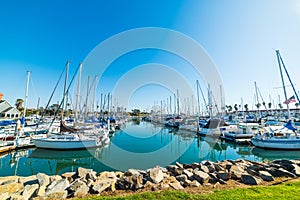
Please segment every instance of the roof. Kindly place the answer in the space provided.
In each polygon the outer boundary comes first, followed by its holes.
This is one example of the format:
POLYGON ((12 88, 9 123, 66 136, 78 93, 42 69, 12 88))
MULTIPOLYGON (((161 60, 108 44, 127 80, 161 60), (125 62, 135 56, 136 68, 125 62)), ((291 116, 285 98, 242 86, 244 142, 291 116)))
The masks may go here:
POLYGON ((21 112, 17 109, 13 107, 10 107, 6 109, 1 112, 2 113, 6 113, 10 111, 17 111, 15 112, 19 113, 21 112))

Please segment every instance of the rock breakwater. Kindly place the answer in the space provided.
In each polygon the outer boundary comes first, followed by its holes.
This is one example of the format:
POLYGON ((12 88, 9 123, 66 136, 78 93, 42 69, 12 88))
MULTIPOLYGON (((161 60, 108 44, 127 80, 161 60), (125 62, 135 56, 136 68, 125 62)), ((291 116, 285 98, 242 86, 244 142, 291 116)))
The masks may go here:
POLYGON ((200 163, 184 164, 177 163, 174 165, 170 165, 165 168, 160 166, 146 170, 130 169, 125 172, 106 172, 97 173, 91 169, 87 169, 79 167, 76 172, 70 172, 59 175, 49 176, 45 174, 41 173, 27 177, 12 176, 8 177, 0 177, 0 200, 34 199, 62 199, 76 197, 84 197, 88 195, 100 195, 105 191, 128 190, 135 191, 143 189, 155 191, 168 189, 183 190, 186 188, 192 188, 206 186, 210 185, 213 189, 219 185, 225 185, 230 181, 235 181, 240 184, 251 185, 258 185, 264 182, 271 182, 278 178, 296 178, 300 176, 300 160, 277 160, 270 162, 257 162, 239 159, 237 160, 226 160, 219 162, 204 161, 200 163))

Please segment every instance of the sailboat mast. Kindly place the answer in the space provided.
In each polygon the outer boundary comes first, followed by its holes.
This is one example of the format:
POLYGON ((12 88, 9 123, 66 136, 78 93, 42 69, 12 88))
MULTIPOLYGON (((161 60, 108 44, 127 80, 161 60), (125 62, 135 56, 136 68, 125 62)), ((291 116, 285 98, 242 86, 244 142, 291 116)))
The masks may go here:
POLYGON ((89 89, 90 85, 89 87, 90 83, 90 76, 88 76, 87 87, 87 91, 85 105, 85 117, 87 117, 88 113, 88 103, 89 89))
POLYGON ((66 94, 66 90, 68 78, 69 64, 71 63, 68 61, 67 60, 66 67, 65 81, 64 84, 63 99, 63 103, 61 113, 61 117, 63 120, 64 114, 65 105, 67 104, 66 98, 68 95, 66 94))
MULTIPOLYGON (((280 55, 279 50, 276 50, 276 53, 279 67, 281 79, 282 81, 283 91, 284 89, 285 100, 289 99, 287 97, 285 85, 283 76, 282 71, 280 59, 280 55)), ((286 104, 288 112, 288 118, 290 118, 290 111, 289 106, 290 105, 286 104)))
POLYGON ((79 109, 78 107, 80 95, 81 80, 82 68, 82 63, 80 63, 79 68, 78 84, 77 88, 77 92, 75 106, 75 122, 77 122, 79 109))
POLYGON ((93 94, 94 92, 93 97, 92 108, 92 112, 96 111, 95 110, 95 103, 96 93, 96 89, 98 77, 96 74, 94 81, 94 90, 93 94))
POLYGON ((24 118, 26 115, 27 104, 28 98, 28 89, 29 85, 30 71, 27 71, 26 86, 25 96, 24 107, 24 118))
POLYGON ((178 115, 180 115, 179 106, 179 92, 177 88, 177 111, 178 115))

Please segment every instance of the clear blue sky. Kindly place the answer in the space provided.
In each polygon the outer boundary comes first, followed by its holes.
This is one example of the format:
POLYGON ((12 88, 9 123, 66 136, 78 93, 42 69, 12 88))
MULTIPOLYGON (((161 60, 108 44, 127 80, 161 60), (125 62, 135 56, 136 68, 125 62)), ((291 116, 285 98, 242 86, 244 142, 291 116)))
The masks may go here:
MULTIPOLYGON (((241 98, 252 107, 254 91, 254 82, 256 80, 266 102, 269 102, 269 94, 277 105, 279 93, 283 102, 283 91, 274 88, 281 85, 274 49, 280 49, 282 55, 291 76, 297 88, 300 87, 299 73, 300 57, 300 2, 296 0, 281 1, 277 0, 270 0, 262 1, 258 0, 198 1, 162 1, 158 0, 146 1, 137 0, 127 1, 122 0, 116 1, 73 1, 69 0, 33 1, 12 0, 0 2, 0 67, 1 71, 0 86, 0 91, 9 102, 13 104, 17 98, 24 98, 25 90, 26 70, 31 70, 31 82, 29 88, 29 107, 36 107, 38 97, 41 97, 41 106, 45 105, 67 59, 71 61, 71 74, 75 69, 80 61, 84 60, 88 54, 92 50, 101 42, 113 35, 130 29, 144 27, 159 27, 173 29, 191 37, 204 47, 215 63, 221 75, 224 84, 226 104, 240 103, 241 98)), ((110 84, 109 80, 120 77, 120 71, 112 68, 107 74, 107 84, 110 84)), ((145 60, 141 59, 144 63, 152 61, 160 62, 159 57, 150 58, 151 51, 145 60)), ((60 100, 61 94, 56 94, 54 102, 60 100)), ((129 68, 137 63, 127 61, 129 68)), ((161 100, 162 96, 157 95, 157 101, 161 100)), ((288 96, 292 95, 292 91, 288 91, 288 96)), ((101 84, 103 92, 107 92, 101 84)), ((144 100, 145 104, 150 103, 144 100)), ((153 98, 148 100, 153 102, 153 98)), ((133 56, 129 55, 128 59, 133 56)))

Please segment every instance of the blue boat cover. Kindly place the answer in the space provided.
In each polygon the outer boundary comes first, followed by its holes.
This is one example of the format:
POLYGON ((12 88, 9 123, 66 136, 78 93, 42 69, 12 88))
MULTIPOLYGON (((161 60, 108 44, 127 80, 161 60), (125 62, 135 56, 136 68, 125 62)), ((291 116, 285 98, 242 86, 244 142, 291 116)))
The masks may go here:
POLYGON ((292 122, 290 119, 285 126, 287 128, 290 130, 295 131, 293 130, 298 130, 294 127, 293 126, 292 122))

